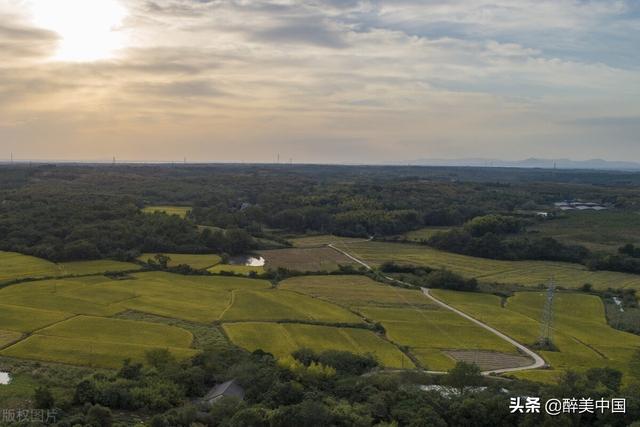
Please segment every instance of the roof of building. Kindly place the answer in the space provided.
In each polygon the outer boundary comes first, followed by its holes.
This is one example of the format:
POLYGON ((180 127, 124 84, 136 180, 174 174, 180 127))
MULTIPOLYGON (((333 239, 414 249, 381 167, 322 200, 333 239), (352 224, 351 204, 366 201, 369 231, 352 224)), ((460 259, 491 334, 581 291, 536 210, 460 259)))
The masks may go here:
POLYGON ((236 397, 243 400, 245 392, 243 388, 234 379, 218 385, 213 388, 205 397, 204 400, 212 403, 223 397, 236 397))

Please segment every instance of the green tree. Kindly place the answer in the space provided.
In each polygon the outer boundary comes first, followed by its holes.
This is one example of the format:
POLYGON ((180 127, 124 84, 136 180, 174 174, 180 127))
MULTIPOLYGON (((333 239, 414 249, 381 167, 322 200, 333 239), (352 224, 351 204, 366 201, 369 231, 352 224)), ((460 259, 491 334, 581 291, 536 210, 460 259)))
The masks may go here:
POLYGON ((630 374, 635 380, 640 381, 640 349, 637 349, 633 354, 631 359, 629 363, 629 370, 630 374))
POLYGON ((87 419, 89 423, 92 427, 111 427, 113 422, 112 415, 110 409, 99 405, 93 405, 89 410, 87 414, 87 419))
POLYGON ((34 393, 34 401, 36 409, 49 409, 53 408, 55 403, 54 398, 49 389, 45 387, 38 387, 34 393))
POLYGON ((481 385, 483 381, 480 368, 477 365, 464 362, 457 362, 454 368, 448 371, 448 373, 444 379, 446 384, 456 388, 462 393, 469 387, 473 387, 481 385))

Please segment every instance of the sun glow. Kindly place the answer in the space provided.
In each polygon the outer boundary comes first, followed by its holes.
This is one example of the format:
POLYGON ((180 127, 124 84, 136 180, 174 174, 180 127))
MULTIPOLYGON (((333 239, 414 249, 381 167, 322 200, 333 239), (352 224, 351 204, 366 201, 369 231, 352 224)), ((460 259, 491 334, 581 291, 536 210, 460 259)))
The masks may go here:
POLYGON ((60 37, 58 48, 53 56, 55 60, 68 61, 93 61, 112 57, 118 49, 124 47, 124 35, 120 27, 126 15, 126 10, 118 0, 32 0, 32 17, 35 25, 56 32, 60 37))

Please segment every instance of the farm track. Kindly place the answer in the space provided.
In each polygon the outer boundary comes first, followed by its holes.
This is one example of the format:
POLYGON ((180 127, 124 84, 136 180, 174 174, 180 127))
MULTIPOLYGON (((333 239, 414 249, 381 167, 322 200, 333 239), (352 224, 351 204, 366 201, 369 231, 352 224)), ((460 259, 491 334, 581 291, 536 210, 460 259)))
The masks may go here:
MULTIPOLYGON (((527 366, 499 369, 481 372, 485 375, 507 373, 543 368, 547 365, 544 359, 536 353, 517 341, 494 328, 467 314, 449 305, 433 296, 428 288, 421 288, 424 295, 438 305, 461 316, 495 335, 512 345, 532 359, 533 363, 527 366)), ((334 244, 328 244, 329 247, 341 253, 370 271, 374 271, 370 265, 350 254, 345 250, 337 248, 334 244)), ((383 278, 390 281, 405 285, 414 286, 388 276, 383 276, 383 278)), ((436 371, 427 371, 430 373, 441 374, 444 372, 436 371)), ((373 237, 368 240, 371 241, 373 237)))

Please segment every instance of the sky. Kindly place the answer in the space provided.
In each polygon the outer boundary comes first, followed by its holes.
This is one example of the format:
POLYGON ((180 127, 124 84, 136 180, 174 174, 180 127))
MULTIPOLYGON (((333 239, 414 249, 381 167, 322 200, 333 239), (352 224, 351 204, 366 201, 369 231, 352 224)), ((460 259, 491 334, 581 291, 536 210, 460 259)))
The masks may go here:
POLYGON ((107 161, 113 158, 134 161, 247 162, 289 161, 315 163, 370 163, 409 162, 429 158, 491 158, 513 160, 531 157, 640 161, 640 1, 634 0, 45 0, 0 0, 0 159, 61 160, 107 161))

